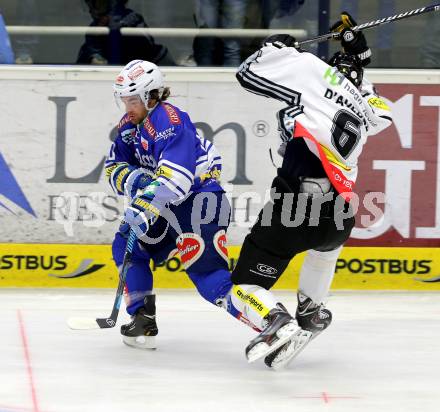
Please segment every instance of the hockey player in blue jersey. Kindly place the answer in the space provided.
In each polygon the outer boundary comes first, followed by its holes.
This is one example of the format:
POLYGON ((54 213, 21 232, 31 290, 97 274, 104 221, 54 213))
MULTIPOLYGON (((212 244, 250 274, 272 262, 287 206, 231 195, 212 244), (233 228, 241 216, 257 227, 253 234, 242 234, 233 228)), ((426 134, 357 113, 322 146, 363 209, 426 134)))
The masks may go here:
POLYGON ((222 165, 220 156, 211 142, 199 137, 187 113, 168 103, 169 89, 164 87, 162 74, 156 65, 145 61, 137 60, 129 63, 121 72, 114 83, 115 97, 126 112, 119 123, 118 134, 106 161, 106 173, 115 192, 130 199, 130 204, 126 209, 123 223, 115 237, 112 247, 113 257, 118 268, 122 265, 129 227, 134 230, 138 238, 126 279, 127 310, 133 321, 121 327, 124 344, 140 348, 154 348, 158 330, 156 322, 155 299, 153 292, 153 276, 149 266, 151 258, 158 263, 164 261, 177 249, 186 272, 202 296, 211 303, 223 307, 231 314, 261 332, 247 347, 246 352, 249 361, 254 361, 279 347, 301 331, 296 322, 269 291, 252 285, 233 285, 228 268, 228 259, 226 246, 226 231, 229 223, 230 209, 229 203, 219 182, 222 165))

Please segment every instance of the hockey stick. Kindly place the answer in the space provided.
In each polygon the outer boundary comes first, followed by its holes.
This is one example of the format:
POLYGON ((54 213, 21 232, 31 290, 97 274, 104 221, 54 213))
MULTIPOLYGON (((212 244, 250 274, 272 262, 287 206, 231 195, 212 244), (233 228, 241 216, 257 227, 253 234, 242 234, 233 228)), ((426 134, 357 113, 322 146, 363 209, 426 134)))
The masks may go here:
POLYGON ((75 330, 79 330, 111 328, 115 326, 119 312, 125 286, 126 277, 128 269, 129 269, 134 245, 136 240, 136 236, 133 230, 130 230, 124 255, 123 262, 119 278, 119 281, 115 299, 110 317, 106 318, 98 318, 94 319, 90 318, 69 318, 67 323, 70 328, 75 330))
MULTIPOLYGON (((411 17, 433 11, 440 11, 440 3, 438 4, 432 5, 420 8, 402 13, 387 17, 381 19, 368 22, 352 27, 351 30, 358 31, 378 26, 384 24, 411 17)), ((295 42, 295 47, 297 47, 317 42, 322 42, 331 39, 338 39, 341 33, 337 32, 329 32, 329 33, 299 42, 295 42)))

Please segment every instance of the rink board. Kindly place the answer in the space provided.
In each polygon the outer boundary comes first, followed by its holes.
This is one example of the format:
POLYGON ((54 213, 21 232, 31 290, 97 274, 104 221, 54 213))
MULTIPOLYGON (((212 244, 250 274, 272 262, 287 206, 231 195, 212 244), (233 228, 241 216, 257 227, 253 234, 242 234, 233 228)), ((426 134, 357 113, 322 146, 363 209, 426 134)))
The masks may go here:
MULTIPOLYGON (((112 288, 117 285, 118 274, 112 259, 110 245, 25 244, 0 244, 0 287, 50 287, 97 288, 112 288)), ((341 290, 423 290, 427 291, 440 290, 440 248, 345 247, 337 263, 336 274, 331 288, 341 290)), ((192 284, 187 277, 181 264, 176 257, 159 266, 152 266, 155 281, 154 288, 193 288, 192 284)), ((278 289, 296 289, 298 284, 298 275, 304 255, 300 254, 294 259, 275 286, 278 289)), ((235 265, 240 250, 240 246, 229 246, 229 263, 230 269, 235 265)))
MULTIPOLYGON (((38 66, 0 65, 0 85, 4 102, 1 108, 3 119, 0 140, 0 243, 110 244, 124 210, 123 199, 112 192, 104 173, 104 159, 117 132, 116 126, 122 114, 114 102, 111 86, 119 71, 118 67, 38 66), (22 116, 24 102, 32 109, 32 119, 22 116)), ((384 70, 372 69, 365 72, 381 94, 391 102, 394 124, 377 135, 371 137, 363 148, 356 187, 360 205, 356 225, 347 246, 364 247, 440 247, 440 70, 384 70)), ((189 113, 200 135, 213 142, 223 159, 222 184, 231 202, 231 223, 228 229, 228 243, 240 246, 269 195, 268 190, 282 160, 277 153, 279 142, 276 112, 283 107, 282 103, 246 92, 238 85, 233 68, 181 68, 165 68, 167 86, 171 87, 171 102, 189 113)))

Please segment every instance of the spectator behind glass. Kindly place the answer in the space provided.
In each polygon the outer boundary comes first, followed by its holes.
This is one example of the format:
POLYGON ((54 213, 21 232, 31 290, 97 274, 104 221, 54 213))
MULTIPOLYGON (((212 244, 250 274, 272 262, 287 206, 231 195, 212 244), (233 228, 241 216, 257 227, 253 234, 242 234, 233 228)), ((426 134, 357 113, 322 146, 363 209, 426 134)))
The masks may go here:
POLYGON ((440 68, 440 51, 438 41, 440 38, 440 23, 438 22, 438 18, 435 13, 428 13, 425 18, 426 18, 426 22, 422 31, 422 36, 421 47, 419 48, 421 59, 422 67, 427 68, 431 68, 436 69, 440 68))
POLYGON ((0 12, 0 64, 14 64, 14 55, 11 46, 8 34, 6 30, 5 23, 0 12))
MULTIPOLYGON (((14 37, 13 46, 15 53, 15 62, 18 64, 33 64, 34 60, 33 55, 38 44, 38 36, 34 35, 20 35, 14 37)), ((16 2, 16 7, 17 21, 18 25, 31 26, 39 26, 39 15, 36 2, 35 0, 20 0, 16 2)))
POLYGON ((143 28, 148 27, 142 15, 126 7, 128 0, 84 0, 88 6, 90 14, 93 20, 90 25, 93 27, 102 26, 111 28, 109 36, 86 35, 86 39, 79 52, 77 63, 82 64, 107 64, 124 65, 135 59, 140 59, 147 60, 162 65, 175 65, 174 61, 169 55, 167 48, 161 44, 156 44, 152 36, 148 35, 130 36, 122 36, 119 29, 125 27, 143 28))
MULTIPOLYGON (((303 11, 305 0, 256 0, 249 1, 246 11, 246 17, 245 28, 250 29, 267 29, 276 30, 276 32, 281 33, 286 29, 297 29, 301 28, 306 29, 309 34, 317 33, 317 15, 315 12, 317 5, 310 5, 310 0, 307 5, 307 10, 303 11), (298 19, 293 17, 298 11, 303 13, 303 18, 298 25, 298 19), (311 31, 308 26, 314 26, 311 31)), ((242 43, 242 54, 248 56, 261 47, 261 37, 245 38, 242 43)))
MULTIPOLYGON (((273 28, 274 24, 273 20, 278 20, 284 18, 289 18, 299 10, 304 4, 306 0, 260 0, 260 5, 262 12, 262 28, 268 29, 269 28, 273 28)), ((275 23, 276 28, 280 27, 275 23)))
MULTIPOLYGON (((203 28, 243 28, 246 10, 247 0, 197 0, 196 5, 196 19, 198 27, 203 28)), ((209 66, 214 65, 238 67, 241 62, 241 47, 239 39, 231 38, 226 38, 222 40, 214 37, 196 37, 193 45, 195 62, 200 66, 209 66)))

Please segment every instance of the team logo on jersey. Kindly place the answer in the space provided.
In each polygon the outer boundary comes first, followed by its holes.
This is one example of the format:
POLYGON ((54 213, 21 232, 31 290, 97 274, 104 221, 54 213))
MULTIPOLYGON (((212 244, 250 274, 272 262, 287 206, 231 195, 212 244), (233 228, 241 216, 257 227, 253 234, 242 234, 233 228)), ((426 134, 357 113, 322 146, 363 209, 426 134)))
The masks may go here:
POLYGON ((345 76, 339 72, 336 68, 332 67, 328 67, 324 75, 324 78, 330 85, 335 86, 341 85, 345 78, 345 76))
POLYGON ((141 145, 145 151, 147 151, 149 146, 148 143, 148 141, 143 137, 141 137, 141 145))
POLYGON ((205 248, 205 244, 203 239, 198 234, 192 233, 182 233, 177 239, 176 243, 181 259, 183 266, 187 269, 198 260, 203 253, 205 248))
POLYGON ((224 230, 219 230, 214 236, 214 246, 216 250, 222 258, 223 258, 228 262, 229 262, 228 257, 228 251, 226 246, 227 242, 226 233, 224 230))
POLYGON ((172 127, 156 133, 156 140, 164 139, 165 140, 175 135, 176 134, 174 131, 175 129, 173 125, 172 127))
POLYGON ((0 152, 0 181, 2 182, 0 186, 0 198, 2 197, 12 205, 5 204, 5 201, 0 201, 0 208, 6 209, 9 212, 16 215, 16 213, 11 206, 18 206, 19 208, 24 210, 33 216, 37 217, 29 202, 24 194, 15 178, 9 168, 0 152))
POLYGON ((181 123, 180 118, 178 114, 174 108, 170 105, 168 104, 164 104, 164 107, 169 119, 171 123, 175 124, 179 124, 181 123))
POLYGON ((368 103, 372 106, 383 110, 390 111, 390 109, 389 107, 383 99, 377 97, 373 97, 368 100, 368 103))
POLYGON ((136 130, 135 128, 131 128, 131 129, 124 130, 121 134, 122 141, 127 144, 130 144, 134 142, 135 140, 136 134, 136 130))
POLYGON ((154 139, 155 139, 156 135, 156 131, 154 127, 150 121, 149 118, 147 118, 144 123, 144 127, 148 134, 154 139))
POLYGON ((147 167, 147 168, 155 170, 157 166, 157 163, 153 155, 145 154, 141 154, 139 150, 140 149, 136 147, 135 152, 135 156, 136 158, 143 167, 147 167))
POLYGON ((135 80, 143 74, 145 73, 144 68, 143 70, 142 66, 137 66, 139 67, 136 67, 131 71, 128 73, 128 77, 133 81, 135 80))

